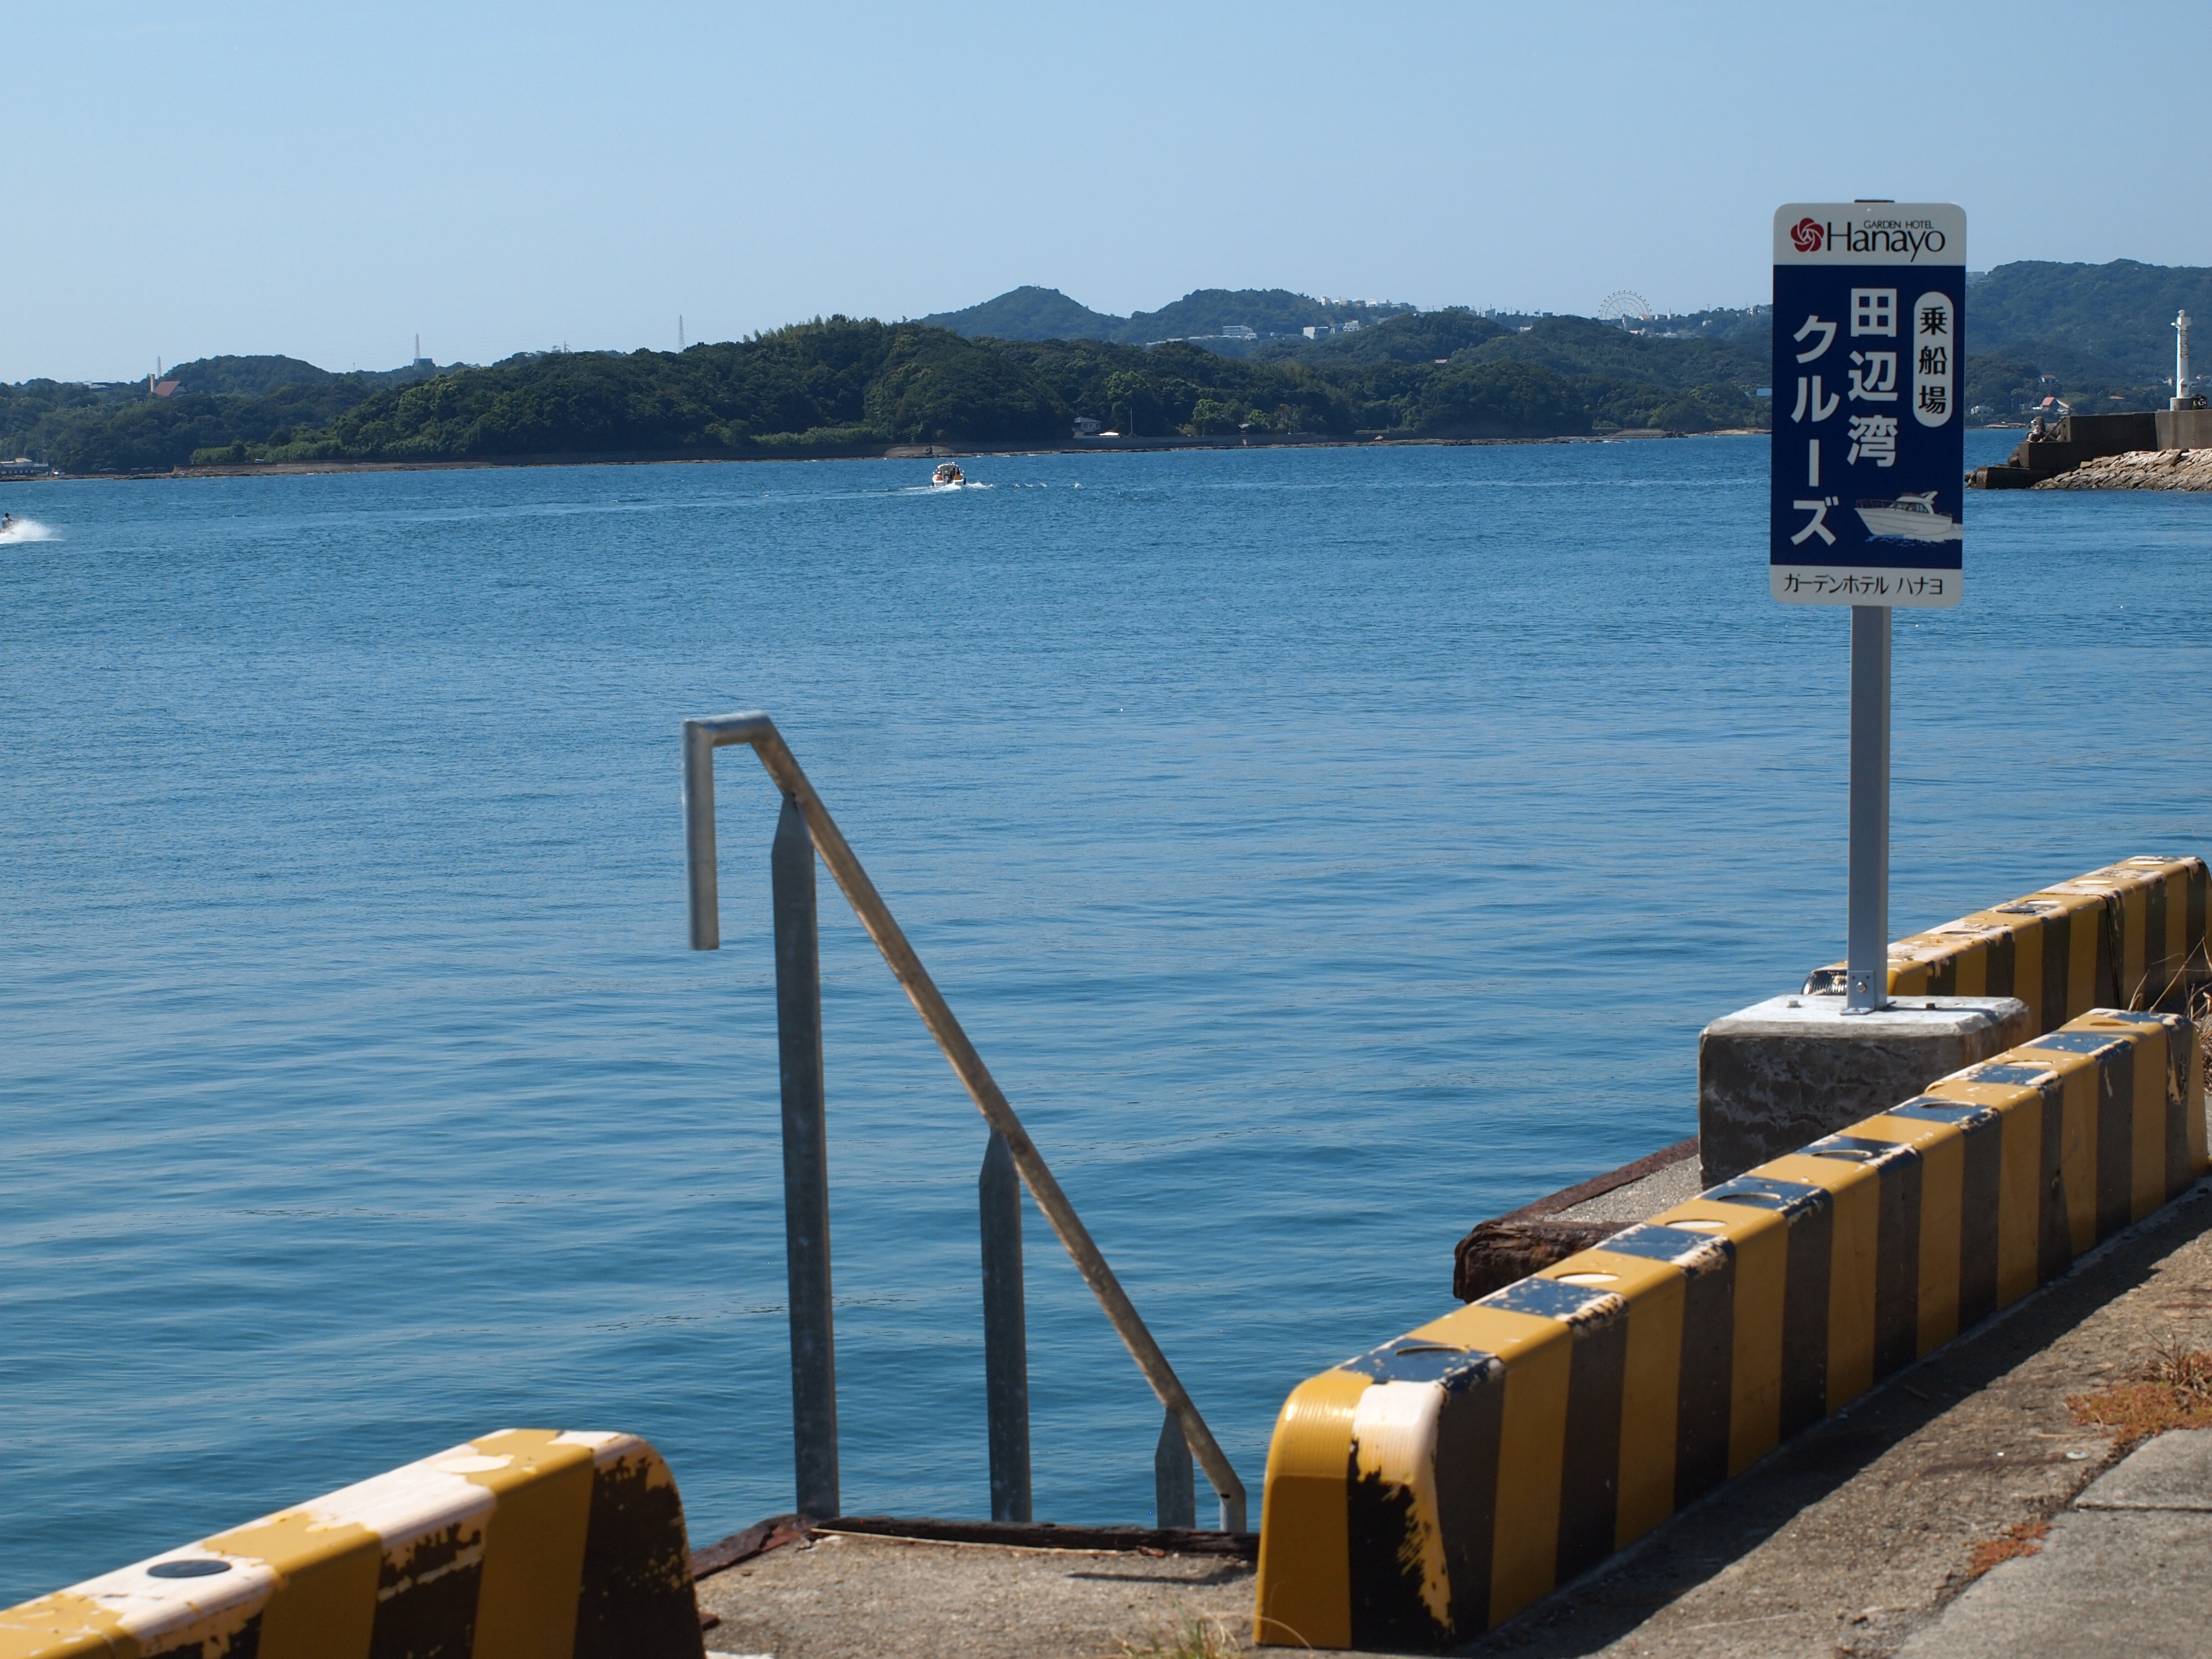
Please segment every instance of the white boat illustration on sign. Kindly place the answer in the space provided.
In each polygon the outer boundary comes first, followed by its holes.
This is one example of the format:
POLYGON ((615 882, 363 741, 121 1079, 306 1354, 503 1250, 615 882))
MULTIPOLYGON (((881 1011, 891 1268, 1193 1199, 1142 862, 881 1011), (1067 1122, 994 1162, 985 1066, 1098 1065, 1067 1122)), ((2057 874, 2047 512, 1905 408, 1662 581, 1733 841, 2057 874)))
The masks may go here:
POLYGON ((1964 528, 1948 514, 1937 512, 1933 504, 1936 492, 1932 490, 1890 499, 1860 499, 1856 508, 1871 538, 1923 541, 1961 540, 1964 528))

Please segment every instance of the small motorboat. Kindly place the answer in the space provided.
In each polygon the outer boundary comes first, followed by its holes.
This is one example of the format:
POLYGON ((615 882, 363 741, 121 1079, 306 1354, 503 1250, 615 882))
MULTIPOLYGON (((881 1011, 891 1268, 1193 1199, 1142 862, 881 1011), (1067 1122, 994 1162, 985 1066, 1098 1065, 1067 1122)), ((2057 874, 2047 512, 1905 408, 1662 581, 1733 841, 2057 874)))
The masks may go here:
POLYGON ((958 486, 964 483, 964 475, 956 463, 947 461, 939 465, 933 473, 932 482, 935 486, 958 486))

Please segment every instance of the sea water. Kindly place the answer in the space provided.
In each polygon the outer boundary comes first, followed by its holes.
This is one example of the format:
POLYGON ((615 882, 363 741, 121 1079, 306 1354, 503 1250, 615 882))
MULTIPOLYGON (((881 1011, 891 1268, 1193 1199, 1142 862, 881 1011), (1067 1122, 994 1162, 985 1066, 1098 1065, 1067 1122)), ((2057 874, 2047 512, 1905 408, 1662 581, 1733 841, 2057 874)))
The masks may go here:
MULTIPOLYGON (((1841 954, 1844 892, 1847 615, 1766 597, 1762 440, 1578 445, 976 459, 968 489, 927 490, 927 461, 544 469, 30 486, 9 494, 46 537, 0 547, 0 1085, 8 1133, 0 1283, 0 1599, 33 1595, 499 1428, 525 1425, 636 1431, 670 1457, 701 1541, 793 1505, 768 858, 779 799, 747 750, 719 759, 723 949, 686 949, 678 736, 684 717, 762 708, 776 720, 1258 1499, 1273 1413, 1298 1379, 1449 1310, 1452 1243, 1474 1221, 1694 1133, 1697 1030, 1841 954)), ((1896 614, 1893 922, 1899 934, 2133 854, 2205 851, 2202 723, 2212 499, 2040 493, 1972 496, 1964 606, 1896 614)), ((825 876, 821 914, 844 1509, 988 1515, 975 1204, 982 1123, 825 876)), ((1026 1238, 1037 1516, 1071 1522, 1146 1522, 1158 1407, 1035 1212, 1026 1238)))

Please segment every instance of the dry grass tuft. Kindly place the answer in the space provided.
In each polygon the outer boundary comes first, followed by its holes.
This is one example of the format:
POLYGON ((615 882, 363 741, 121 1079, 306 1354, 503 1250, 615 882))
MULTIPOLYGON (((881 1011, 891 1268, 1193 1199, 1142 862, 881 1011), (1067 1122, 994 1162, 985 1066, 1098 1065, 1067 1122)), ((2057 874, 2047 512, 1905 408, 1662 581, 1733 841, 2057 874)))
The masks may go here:
POLYGON ((1234 1659, 1248 1651, 1232 1638, 1224 1626, 1178 1612, 1175 1623, 1167 1632, 1156 1632, 1150 1642, 1141 1646, 1124 1642, 1120 1648, 1122 1659, 1234 1659))
POLYGON ((2049 1522, 2017 1522, 2003 1529, 1997 1537, 1979 1542, 1974 1547, 1969 1563, 1969 1577, 1978 1578, 2003 1561, 2039 1553, 2040 1542, 2050 1532, 2049 1522))
POLYGON ((2066 1403, 2079 1425, 2112 1429, 2124 1446, 2170 1430, 2212 1428, 2212 1355, 2168 1339, 2119 1381, 2094 1391, 2069 1396, 2066 1403))

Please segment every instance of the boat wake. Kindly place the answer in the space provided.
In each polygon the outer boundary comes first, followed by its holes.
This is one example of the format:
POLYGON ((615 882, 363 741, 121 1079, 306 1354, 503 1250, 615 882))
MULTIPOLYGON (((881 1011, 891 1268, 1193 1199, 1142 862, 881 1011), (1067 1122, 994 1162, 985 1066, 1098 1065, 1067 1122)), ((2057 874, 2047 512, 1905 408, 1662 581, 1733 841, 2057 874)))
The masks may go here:
POLYGON ((56 539, 56 533, 52 528, 39 521, 21 517, 15 517, 3 526, 0 526, 0 544, 27 543, 56 539))
POLYGON ((1065 483, 1039 481, 1017 481, 1003 483, 992 483, 967 479, 958 483, 909 485, 890 489, 884 493, 916 496, 940 496, 981 490, 1005 489, 1018 490, 1080 489, 1084 487, 1079 481, 1065 483))

